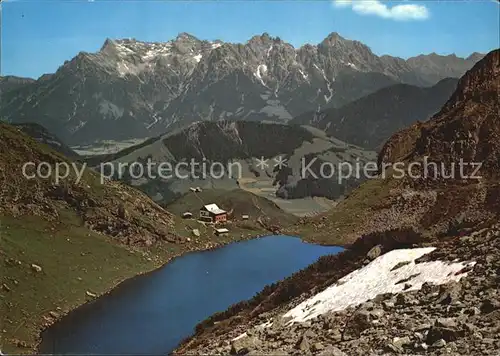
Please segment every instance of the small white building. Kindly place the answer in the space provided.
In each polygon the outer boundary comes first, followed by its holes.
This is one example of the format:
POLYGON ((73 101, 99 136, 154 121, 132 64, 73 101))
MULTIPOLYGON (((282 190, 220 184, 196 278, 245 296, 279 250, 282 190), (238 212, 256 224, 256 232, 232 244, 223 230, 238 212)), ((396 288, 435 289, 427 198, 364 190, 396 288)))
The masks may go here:
POLYGON ((226 228, 218 228, 216 229, 215 230, 215 234, 218 236, 228 234, 229 230, 226 228))
POLYGON ((200 208, 200 220, 213 222, 214 223, 227 221, 227 212, 224 210, 218 207, 217 205, 212 203, 212 204, 205 205, 200 208))

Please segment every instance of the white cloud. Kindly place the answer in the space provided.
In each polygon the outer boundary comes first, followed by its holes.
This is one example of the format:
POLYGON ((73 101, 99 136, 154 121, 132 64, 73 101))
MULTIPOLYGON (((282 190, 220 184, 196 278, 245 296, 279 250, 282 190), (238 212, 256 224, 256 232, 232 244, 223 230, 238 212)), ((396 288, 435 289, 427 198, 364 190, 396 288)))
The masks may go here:
POLYGON ((351 8, 355 12, 362 15, 372 15, 381 17, 386 19, 390 19, 399 21, 422 20, 429 18, 430 14, 426 6, 414 4, 401 4, 390 7, 386 4, 386 1, 383 2, 379 0, 333 0, 335 7, 342 8, 351 8))
POLYGON ((347 7, 351 6, 352 2, 351 0, 334 0, 334 5, 337 7, 347 7))

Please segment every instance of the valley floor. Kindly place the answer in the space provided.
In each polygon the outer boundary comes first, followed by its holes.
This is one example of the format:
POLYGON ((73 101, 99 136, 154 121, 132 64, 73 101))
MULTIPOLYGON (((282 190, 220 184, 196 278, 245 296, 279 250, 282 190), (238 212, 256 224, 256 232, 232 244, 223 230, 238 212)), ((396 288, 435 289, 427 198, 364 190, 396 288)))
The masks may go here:
POLYGON ((103 141, 89 145, 73 146, 72 149, 78 154, 82 156, 93 156, 100 155, 113 154, 125 149, 142 143, 148 139, 138 138, 136 139, 132 139, 120 141, 112 141, 114 140, 103 141))
POLYGON ((275 196, 276 187, 272 185, 272 180, 260 180, 249 178, 243 178, 239 180, 239 186, 242 189, 270 200, 280 207, 285 212, 301 217, 311 217, 325 212, 336 206, 337 202, 323 197, 312 197, 293 199, 283 199, 275 196))

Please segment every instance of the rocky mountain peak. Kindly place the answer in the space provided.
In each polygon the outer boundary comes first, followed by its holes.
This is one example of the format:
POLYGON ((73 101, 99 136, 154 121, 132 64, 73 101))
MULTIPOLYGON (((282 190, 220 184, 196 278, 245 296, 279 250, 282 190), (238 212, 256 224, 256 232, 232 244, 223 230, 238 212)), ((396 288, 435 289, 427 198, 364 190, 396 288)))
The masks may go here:
POLYGON ((500 50, 496 49, 488 54, 463 76, 460 80, 456 91, 442 110, 448 110, 453 107, 468 100, 478 103, 480 102, 494 106, 496 102, 498 108, 498 86, 500 70, 500 50))
POLYGON ((99 52, 104 53, 108 53, 116 50, 117 45, 115 40, 108 38, 107 37, 101 48, 99 52))
POLYGON ((336 32, 331 32, 320 44, 320 46, 327 47, 333 47, 337 45, 342 46, 349 46, 354 44, 359 43, 359 42, 346 39, 336 32))
POLYGON ((476 62, 480 60, 480 59, 484 57, 484 53, 474 52, 466 58, 466 60, 476 62))
POLYGON ((186 32, 182 32, 178 34, 175 40, 175 42, 200 42, 200 40, 196 37, 186 32))
POLYGON ((262 33, 264 34, 253 36, 247 43, 247 45, 254 49, 257 48, 265 48, 269 47, 273 45, 276 39, 272 37, 267 33, 262 33))
POLYGON ((259 37, 263 40, 269 40, 273 38, 268 34, 270 33, 265 32, 259 37))
POLYGON ((332 32, 322 41, 325 42, 330 42, 345 41, 346 39, 341 36, 340 35, 338 32, 332 32))

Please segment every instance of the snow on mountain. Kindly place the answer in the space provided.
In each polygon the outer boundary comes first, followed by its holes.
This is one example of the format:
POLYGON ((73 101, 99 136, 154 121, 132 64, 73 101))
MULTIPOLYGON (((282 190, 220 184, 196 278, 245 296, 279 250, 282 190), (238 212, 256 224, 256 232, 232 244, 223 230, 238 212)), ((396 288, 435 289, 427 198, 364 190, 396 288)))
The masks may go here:
POLYGON ((283 315, 284 318, 291 317, 290 323, 303 322, 331 311, 337 311, 345 309, 350 306, 355 306, 372 299, 381 294, 390 293, 394 294, 404 291, 419 290, 424 283, 441 284, 459 280, 468 274, 459 272, 466 267, 472 267, 476 262, 458 262, 449 264, 441 261, 432 261, 415 264, 415 260, 435 250, 432 246, 428 248, 400 249, 391 251, 379 257, 366 266, 349 274, 330 287, 305 301, 283 315), (405 265, 395 269, 400 263, 405 265))
MULTIPOLYGON (((334 284, 323 291, 302 302, 282 315, 289 325, 298 322, 305 322, 327 313, 343 310, 349 307, 354 307, 383 294, 390 293, 395 294, 405 291, 420 290, 424 282, 439 285, 458 280, 466 276, 468 272, 461 272, 467 267, 473 267, 477 262, 456 262, 450 263, 439 261, 433 261, 416 263, 417 259, 434 251, 435 247, 427 247, 423 248, 401 249, 392 250, 378 257, 365 266, 354 271, 339 280, 334 284)), ((257 326, 257 328, 266 328, 272 326, 272 322, 268 321, 257 326)), ((246 332, 236 337, 233 341, 247 336, 246 332)))
POLYGON ((307 44, 298 48, 266 33, 253 37, 245 43, 227 43, 217 40, 211 41, 201 40, 187 33, 182 33, 168 42, 143 42, 133 39, 107 39, 98 53, 82 52, 62 65, 57 72, 5 94, 0 107, 0 119, 12 122, 38 122, 69 144, 91 143, 96 140, 141 138, 158 135, 170 129, 200 120, 232 119, 286 121, 302 113, 328 107, 338 107, 387 86, 400 82, 418 85, 430 85, 446 76, 460 76, 473 65, 479 54, 466 59, 434 55, 405 60, 388 56, 378 57, 364 44, 346 39, 333 32, 317 45, 307 44))

